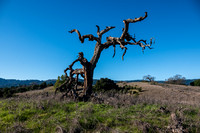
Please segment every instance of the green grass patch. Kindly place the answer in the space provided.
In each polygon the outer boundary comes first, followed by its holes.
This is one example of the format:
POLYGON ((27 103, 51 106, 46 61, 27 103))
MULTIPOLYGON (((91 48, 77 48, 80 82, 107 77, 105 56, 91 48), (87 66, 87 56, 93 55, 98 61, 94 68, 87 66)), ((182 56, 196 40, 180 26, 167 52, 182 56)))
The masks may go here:
MULTIPOLYGON (((93 132, 111 132, 115 131, 122 132, 142 132, 142 124, 148 123, 152 127, 157 127, 161 129, 165 129, 169 125, 170 119, 170 113, 160 112, 160 105, 142 104, 133 105, 128 107, 119 107, 117 108, 109 105, 103 104, 95 104, 91 102, 62 102, 51 100, 44 100, 39 102, 35 100, 14 100, 9 99, 5 100, 0 100, 0 131, 5 132, 14 132, 16 128, 13 128, 16 124, 23 125, 23 128, 28 130, 32 132, 55 132, 56 126, 62 127, 65 131, 69 131, 73 129, 84 132, 88 131, 93 132)), ((199 115, 199 109, 189 109, 184 111, 185 121, 184 120, 185 125, 191 129, 191 131, 196 130, 196 128, 189 127, 188 124, 190 122, 198 122, 199 118, 195 118, 199 115)), ((153 129, 148 130, 154 130, 153 129)))

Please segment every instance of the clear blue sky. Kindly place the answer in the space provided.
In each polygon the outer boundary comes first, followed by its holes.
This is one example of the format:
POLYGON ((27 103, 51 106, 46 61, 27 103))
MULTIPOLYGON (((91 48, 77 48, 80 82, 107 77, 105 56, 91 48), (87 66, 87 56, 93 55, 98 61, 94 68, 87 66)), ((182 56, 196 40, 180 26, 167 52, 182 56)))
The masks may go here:
MULTIPOLYGON (((115 58, 112 58, 113 52, 113 47, 103 51, 94 73, 94 78, 107 77, 116 80, 129 80, 142 79, 143 76, 149 74, 156 77, 156 80, 164 80, 176 74, 180 74, 187 78, 200 78, 200 26, 200 2, 197 0, 100 0, 96 1, 82 0, 0 0, 0 77, 8 79, 38 79, 42 80, 51 79, 56 79, 71 62, 77 58, 78 52, 83 51, 88 61, 92 57, 95 43, 86 41, 84 44, 80 43, 76 34, 71 34, 66 31, 76 28, 83 34, 92 34, 96 35, 96 29, 95 25, 99 25, 102 30, 106 26, 115 26, 117 27, 104 36, 120 36, 122 27, 124 26, 122 21, 125 19, 144 16, 144 12, 148 11, 148 16, 144 21, 130 25, 129 33, 135 34, 137 39, 145 39, 149 40, 152 37, 156 38, 156 43, 153 50, 146 49, 143 55, 140 46, 128 46, 128 50, 122 62, 121 58, 123 51, 117 46, 115 58)), ((75 66, 80 67, 80 65, 75 66)))

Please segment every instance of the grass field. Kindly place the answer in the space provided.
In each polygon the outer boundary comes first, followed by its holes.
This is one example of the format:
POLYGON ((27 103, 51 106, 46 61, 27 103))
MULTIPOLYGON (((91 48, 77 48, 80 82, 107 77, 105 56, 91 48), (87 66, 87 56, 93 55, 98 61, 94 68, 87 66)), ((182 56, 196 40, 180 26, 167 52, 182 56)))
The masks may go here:
POLYGON ((56 132, 114 132, 132 132, 136 133, 143 132, 194 132, 200 132, 200 103, 199 99, 200 87, 196 87, 160 84, 156 85, 152 85, 148 83, 143 83, 139 82, 137 83, 119 83, 120 86, 127 84, 129 85, 141 87, 142 91, 137 95, 124 94, 111 92, 99 93, 98 96, 102 101, 95 100, 91 100, 87 102, 78 102, 67 98, 61 101, 60 100, 61 94, 54 96, 54 91, 53 87, 49 87, 43 90, 31 91, 18 94, 14 97, 7 99, 0 99, 0 132, 4 133, 5 132, 39 132, 43 133, 56 132))

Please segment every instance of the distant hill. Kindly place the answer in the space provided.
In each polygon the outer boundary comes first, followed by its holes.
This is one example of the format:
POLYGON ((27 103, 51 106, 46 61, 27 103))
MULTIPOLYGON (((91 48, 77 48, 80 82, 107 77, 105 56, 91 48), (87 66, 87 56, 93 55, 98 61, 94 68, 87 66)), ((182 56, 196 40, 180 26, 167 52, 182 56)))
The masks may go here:
MULTIPOLYGON (((42 82, 46 82, 47 84, 52 83, 53 85, 56 81, 56 79, 44 80, 22 80, 10 79, 6 79, 0 78, 0 88, 15 86, 26 85, 37 84, 41 84, 42 82)), ((120 80, 122 81, 118 80, 113 80, 117 83, 118 82, 124 81, 125 82, 140 82, 143 80, 120 80)), ((186 85, 190 85, 191 82, 197 79, 187 79, 186 81, 186 85)), ((97 80, 100 80, 98 79, 94 79, 93 81, 93 85, 96 84, 97 80)), ((83 79, 79 79, 80 82, 84 82, 83 79)), ((164 81, 156 81, 160 83, 166 82, 164 81)))
MULTIPOLYGON (((144 80, 126 80, 118 81, 120 80, 115 80, 113 81, 117 83, 120 82, 128 82, 126 83, 133 82, 140 82, 144 80)), ((185 85, 191 85, 189 84, 195 80, 197 79, 186 79, 185 85)), ((164 81, 161 80, 159 81, 155 81, 159 83, 164 83, 166 81, 162 80, 164 81)))
POLYGON ((8 87, 15 86, 27 85, 36 84, 40 84, 44 82, 48 83, 46 84, 52 83, 53 85, 56 81, 56 79, 48 80, 22 80, 10 79, 6 79, 0 78, 0 88, 8 87))

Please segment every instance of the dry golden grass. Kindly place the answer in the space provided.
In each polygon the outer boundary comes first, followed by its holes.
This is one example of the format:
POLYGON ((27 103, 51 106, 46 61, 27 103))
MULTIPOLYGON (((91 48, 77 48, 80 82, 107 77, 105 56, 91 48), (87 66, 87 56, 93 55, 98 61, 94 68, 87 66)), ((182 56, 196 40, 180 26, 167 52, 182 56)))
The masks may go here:
POLYGON ((28 96, 32 95, 43 94, 49 92, 47 93, 51 93, 55 91, 54 87, 52 86, 46 88, 45 89, 39 90, 34 90, 21 93, 17 93, 14 95, 19 96, 27 96, 28 94, 28 96))
POLYGON ((144 82, 132 82, 130 83, 118 83, 119 86, 128 85, 133 86, 142 87, 142 91, 143 90, 138 97, 146 101, 151 101, 155 103, 174 104, 184 104, 191 105, 200 106, 200 87, 189 86, 181 85, 163 84, 151 85, 150 83, 144 82))
MULTIPOLYGON (((147 82, 132 82, 128 83, 122 82, 124 83, 118 83, 119 86, 123 86, 128 85, 135 87, 135 86, 143 88, 141 93, 140 91, 138 96, 131 96, 126 94, 108 93, 101 93, 97 95, 102 99, 104 99, 104 103, 109 103, 113 105, 116 105, 116 103, 131 105, 131 104, 140 103, 161 104, 175 105, 180 104, 196 106, 200 107, 200 87, 188 86, 183 85, 163 84, 159 84, 153 85, 147 82)), ((48 94, 50 97, 54 97, 54 90, 53 86, 46 88, 42 90, 37 90, 14 94, 18 97, 35 98, 45 98, 48 94)), ((60 98, 58 97, 61 96, 60 92, 56 97, 56 98, 60 98)))

